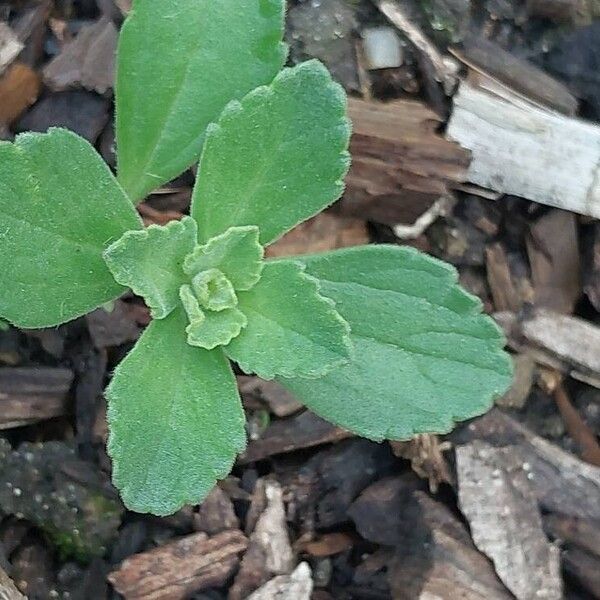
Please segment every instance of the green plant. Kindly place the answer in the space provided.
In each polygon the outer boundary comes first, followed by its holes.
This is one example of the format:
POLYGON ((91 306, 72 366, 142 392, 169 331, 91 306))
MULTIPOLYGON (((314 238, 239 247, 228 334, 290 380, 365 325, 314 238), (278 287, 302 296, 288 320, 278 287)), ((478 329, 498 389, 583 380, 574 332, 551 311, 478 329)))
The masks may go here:
POLYGON ((226 476, 245 445, 244 416, 229 359, 238 363, 244 371, 281 382, 313 411, 339 425, 374 440, 405 439, 422 432, 447 432, 455 422, 486 412, 493 398, 508 386, 511 370, 502 335, 491 319, 481 314, 481 303, 459 287, 454 269, 415 250, 393 246, 369 246, 289 259, 264 260, 262 249, 299 223, 321 211, 340 197, 349 163, 348 146, 350 132, 343 91, 316 60, 282 71, 287 51, 282 41, 284 0, 137 0, 123 27, 119 44, 116 96, 118 180, 88 143, 69 131, 54 129, 45 134, 24 134, 0 147, 0 290, 0 316, 21 328, 49 327, 71 320, 121 295, 128 286, 145 299, 154 319, 133 349, 116 370, 107 392, 113 478, 128 508, 164 515, 202 499, 218 479, 226 476), (180 221, 144 229, 133 203, 200 160, 190 216, 180 221))

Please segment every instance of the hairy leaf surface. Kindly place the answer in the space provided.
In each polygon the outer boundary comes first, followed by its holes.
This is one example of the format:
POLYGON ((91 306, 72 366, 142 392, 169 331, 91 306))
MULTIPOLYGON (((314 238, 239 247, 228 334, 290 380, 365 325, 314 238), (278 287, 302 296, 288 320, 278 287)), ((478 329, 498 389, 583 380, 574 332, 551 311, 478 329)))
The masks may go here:
POLYGON ((346 99, 342 88, 332 81, 328 71, 317 61, 309 61, 293 68, 283 70, 269 86, 256 89, 239 102, 232 102, 226 107, 217 124, 209 127, 193 198, 192 214, 198 222, 200 239, 204 240, 222 233, 231 226, 255 225, 259 227, 261 244, 269 244, 299 223, 318 213, 339 198, 343 190, 343 180, 349 165, 348 147, 350 127, 346 114, 346 99))
POLYGON ((202 271, 215 268, 221 271, 228 279, 236 290, 244 291, 250 289, 259 280, 262 269, 262 262, 264 251, 259 242, 259 231, 257 227, 248 226, 246 227, 232 227, 224 233, 209 240, 207 244, 197 247, 191 255, 185 260, 184 269, 188 275, 192 276, 202 271))
POLYGON ((178 306, 180 301, 179 294, 180 287, 189 281, 183 270, 184 258, 192 252, 196 244, 197 230, 195 221, 187 216, 181 221, 173 221, 164 226, 152 225, 141 231, 132 231, 125 234, 105 251, 104 258, 116 281, 131 288, 135 293, 143 297, 154 318, 162 319, 178 306))
POLYGON ((503 393, 510 384, 511 368, 509 357, 503 350, 504 337, 492 319, 482 314, 480 302, 459 287, 455 269, 412 249, 393 246, 366 246, 299 258, 306 266, 307 272, 320 280, 322 294, 334 300, 337 310, 350 323, 355 350, 352 362, 315 381, 280 378, 280 382, 317 414, 360 435, 373 439, 408 439, 417 433, 450 431, 455 422, 476 416, 489 409, 494 398, 503 393))
POLYGON ((284 0, 137 0, 121 31, 118 53, 116 93, 116 128, 119 180, 133 199, 138 200, 154 189, 178 175, 199 158, 206 126, 216 119, 228 101, 241 97, 256 87, 270 82, 285 62, 286 46, 282 43, 284 0))
POLYGON ((119 296, 124 290, 113 278, 102 257, 103 250, 128 230, 141 228, 142 224, 133 206, 102 159, 87 141, 66 130, 52 129, 46 134, 24 134, 17 137, 15 143, 0 142, 0 284, 0 315, 20 327, 30 328, 54 326, 78 317, 119 296))
POLYGON ((182 309, 177 309, 165 319, 153 321, 144 333, 133 350, 118 367, 107 391, 110 432, 108 451, 113 460, 113 479, 127 507, 138 512, 165 515, 173 513, 187 503, 196 504, 206 496, 217 480, 228 474, 238 453, 245 448, 244 415, 232 371, 221 350, 207 351, 187 345, 184 331, 187 323, 182 309))
POLYGON ((238 293, 238 307, 248 320, 246 328, 225 347, 225 353, 247 373, 255 373, 266 380, 277 376, 319 377, 346 362, 351 354, 348 325, 335 310, 331 301, 320 295, 317 281, 303 273, 302 265, 293 262, 279 263, 266 262, 259 282, 250 291, 238 293))

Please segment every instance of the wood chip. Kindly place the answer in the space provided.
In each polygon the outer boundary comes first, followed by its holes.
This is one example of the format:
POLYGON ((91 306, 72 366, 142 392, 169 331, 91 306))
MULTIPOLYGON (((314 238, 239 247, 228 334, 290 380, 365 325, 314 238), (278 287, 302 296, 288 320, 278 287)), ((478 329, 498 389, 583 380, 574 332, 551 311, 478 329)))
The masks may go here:
POLYGON ((521 310, 526 302, 533 301, 533 289, 528 281, 524 282, 519 280, 513 272, 505 246, 500 241, 486 246, 485 251, 487 277, 496 311, 510 311, 517 313, 521 310))
POLYGON ((332 556, 351 549, 356 543, 358 538, 349 534, 341 532, 333 532, 324 534, 315 540, 305 541, 295 544, 295 548, 300 552, 308 554, 314 557, 320 558, 332 556))
POLYGON ((69 407, 68 395, 73 379, 73 372, 69 369, 46 367, 26 367, 22 368, 0 368, 0 429, 7 429, 27 425, 67 414, 69 407))
POLYGON ((588 464, 534 433, 498 409, 492 409, 488 414, 453 432, 452 438, 456 445, 470 443, 474 440, 481 440, 496 447, 511 446, 515 449, 511 456, 515 457, 516 468, 521 468, 530 474, 529 481, 541 507, 546 510, 584 519, 600 519, 600 504, 597 499, 600 495, 600 468, 588 464))
POLYGON ((229 600, 243 600, 258 588, 277 575, 288 575, 294 567, 294 557, 287 528, 281 487, 277 482, 269 480, 261 480, 255 491, 255 497, 264 494, 264 498, 260 498, 253 500, 264 507, 250 536, 248 548, 228 595, 229 600))
POLYGON ((5 73, 0 80, 0 123, 6 126, 10 125, 32 104, 36 101, 40 90, 40 79, 38 74, 27 65, 17 62, 12 65, 5 73))
POLYGON ((17 35, 13 31, 6 23, 0 21, 0 74, 4 72, 5 70, 19 54, 24 47, 23 43, 19 39, 17 35))
POLYGON ((108 578, 118 592, 128 600, 182 600, 194 592, 209 588, 222 586, 236 569, 239 563, 238 555, 246 549, 248 542, 245 536, 239 531, 233 530, 222 533, 210 538, 204 533, 193 534, 143 553, 135 555, 125 560, 119 569, 109 574, 108 578))
POLYGON ((534 600, 538 599, 557 600, 562 599, 562 586, 558 548, 549 543, 544 533, 536 495, 514 448, 510 447, 499 448, 477 441, 456 449, 456 460, 460 507, 469 522, 473 538, 477 547, 492 559, 499 577, 518 600, 534 600))
POLYGON ((45 84, 54 92, 81 87, 103 94, 112 89, 114 84, 115 59, 118 34, 117 30, 111 19, 103 17, 94 24, 82 28, 74 40, 66 44, 61 53, 48 63, 43 71, 45 84))
POLYGON ((465 527, 447 507, 422 492, 414 492, 415 506, 412 513, 405 515, 405 532, 389 568, 389 578, 393 599, 400 600, 508 600, 514 597, 503 587, 488 559, 475 548, 465 527))
POLYGON ((512 313, 497 313, 495 317, 507 335, 511 346, 521 352, 527 351, 538 363, 558 370, 590 385, 600 388, 600 328, 585 320, 544 310, 539 310, 524 320, 518 320, 512 313))
POLYGON ((353 135, 351 141, 352 165, 348 176, 345 196, 337 206, 343 214, 390 225, 412 226, 441 199, 449 196, 450 191, 466 180, 466 174, 470 159, 467 151, 443 138, 437 131, 441 122, 440 117, 423 103, 415 101, 397 100, 388 103, 372 102, 349 98, 349 115, 353 124, 353 135))
POLYGON ((469 33, 463 41, 461 49, 450 49, 450 52, 466 65, 480 74, 507 88, 511 93, 515 93, 542 106, 552 108, 570 116, 576 115, 578 102, 565 85, 561 83, 534 65, 505 50, 500 46, 484 38, 469 33))
POLYGON ((580 258, 578 236, 578 225, 574 213, 558 210, 552 210, 531 226, 527 242, 527 248, 535 293, 535 306, 571 315, 582 293, 582 286, 580 274, 580 258))
POLYGON ((261 438, 250 442, 244 454, 240 455, 238 461, 240 465, 265 459, 274 455, 287 453, 324 444, 338 441, 353 436, 351 433, 333 425, 308 410, 292 418, 273 422, 267 429, 261 438))
POLYGON ((320 214, 296 227, 266 249, 266 257, 274 257, 323 252, 346 247, 369 244, 369 236, 365 221, 353 218, 343 217, 330 212, 320 214))
POLYGON ((299 412, 304 407, 288 390, 275 381, 266 381, 254 376, 238 376, 238 383, 240 391, 243 396, 250 395, 263 401, 267 404, 271 412, 280 418, 287 417, 299 412))
POLYGON ((234 510, 233 504, 227 494, 217 485, 213 489, 201 504, 198 512, 194 514, 194 529, 198 531, 203 531, 209 535, 213 535, 229 529, 239 529, 239 522, 234 510))
POLYGON ((27 598, 23 595, 19 591, 12 580, 2 568, 0 568, 0 600, 27 600, 27 598))
POLYGON ((95 346, 100 349, 114 346, 118 346, 127 342, 136 341, 140 335, 140 330, 136 323, 135 318, 128 304, 120 300, 116 300, 111 310, 100 308, 86 315, 86 319, 92 340, 95 346))
POLYGON ((460 86, 459 91, 454 97, 454 106, 447 130, 447 137, 472 152, 472 160, 468 173, 468 181, 501 193, 515 195, 544 204, 595 217, 600 218, 600 127, 589 123, 540 108, 514 95, 502 97, 466 80, 460 86))
POLYGON ((303 562, 289 575, 284 575, 276 577, 257 590, 248 597, 248 600, 271 600, 279 598, 289 600, 310 600, 313 588, 313 583, 310 568, 307 563, 303 562))

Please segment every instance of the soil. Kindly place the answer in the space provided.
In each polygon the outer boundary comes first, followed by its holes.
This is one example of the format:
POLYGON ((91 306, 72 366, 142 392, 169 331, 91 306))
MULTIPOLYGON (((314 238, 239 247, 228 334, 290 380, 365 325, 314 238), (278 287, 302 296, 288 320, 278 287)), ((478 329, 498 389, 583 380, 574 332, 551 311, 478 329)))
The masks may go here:
MULTIPOLYGON (((270 255, 291 254, 375 242, 412 245, 456 265, 463 285, 481 298, 486 311, 512 319, 509 339, 516 366, 515 385, 491 412, 445 436, 424 435, 408 442, 376 443, 360 439, 321 420, 275 384, 237 373, 248 420, 249 447, 230 474, 201 505, 187 507, 165 519, 126 511, 110 482, 103 388, 151 318, 141 299, 127 294, 109 312, 103 309, 55 329, 22 331, 3 324, 0 330, 0 574, 0 597, 19 598, 16 588, 30 599, 189 598, 208 600, 249 598, 390 599, 600 598, 600 374, 590 364, 573 364, 572 355, 584 344, 592 358, 600 353, 597 330, 600 306, 600 225, 591 218, 516 197, 482 193, 464 184, 470 154, 443 138, 454 90, 443 88, 430 63, 404 32, 395 30, 394 66, 372 70, 359 41, 371 27, 392 27, 380 10, 382 3, 365 0, 297 0, 289 5, 290 61, 316 56, 326 63, 351 96, 379 101, 412 100, 395 110, 417 110, 421 148, 413 163, 404 164, 401 150, 384 145, 362 120, 353 152, 375 149, 393 183, 374 170, 367 184, 353 172, 343 201, 276 244, 270 255), (542 309, 550 310, 552 324, 573 317, 585 333, 559 357, 549 344, 533 343, 530 329, 514 330, 542 309), (443 207, 421 227, 419 222, 443 196, 443 207)), ((116 35, 129 5, 126 0, 18 0, 0 3, 0 16, 23 45, 0 73, 0 138, 10 140, 19 132, 64 125, 88 139, 114 168, 112 72, 116 35)), ((600 24, 595 0, 432 0, 421 3, 400 2, 443 56, 473 35, 483 37, 556 79, 578 100, 577 116, 592 124, 600 118, 600 24)), ((147 199, 139 209, 146 222, 163 223, 188 211, 193 177, 191 170, 147 199)))

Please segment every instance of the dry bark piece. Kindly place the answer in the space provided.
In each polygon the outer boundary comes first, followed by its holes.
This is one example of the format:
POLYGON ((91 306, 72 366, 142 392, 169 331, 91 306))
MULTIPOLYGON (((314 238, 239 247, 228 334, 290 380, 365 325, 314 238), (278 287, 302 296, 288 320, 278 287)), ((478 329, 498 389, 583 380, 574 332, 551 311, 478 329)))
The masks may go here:
POLYGON ((535 293, 535 303, 537 307, 544 308, 566 314, 571 314, 582 293, 582 287, 580 275, 580 258, 576 216, 572 213, 559 210, 552 210, 532 225, 526 242, 535 293))
POLYGON ((92 340, 95 346, 100 349, 114 346, 118 346, 124 343, 137 340, 140 335, 140 330, 136 323, 135 318, 128 304, 120 300, 116 300, 111 310, 100 308, 86 315, 86 319, 92 340))
POLYGON ((413 510, 405 516, 404 535, 396 549, 395 555, 389 569, 389 578, 392 596, 396 600, 474 600, 509 600, 513 597, 500 582, 490 562, 475 548, 465 527, 445 505, 435 501, 422 492, 416 491, 412 497, 413 510))
POLYGON ((282 454, 338 441, 353 436, 351 433, 327 422, 308 410, 294 417, 273 422, 266 430, 262 437, 249 443, 245 452, 239 457, 238 462, 242 464, 263 460, 273 455, 282 454))
POLYGON ((303 562, 289 575, 282 575, 274 578, 250 595, 247 600, 271 600, 279 598, 290 600, 310 600, 313 588, 313 583, 310 568, 307 563, 303 562))
POLYGON ((235 514, 233 505, 229 497, 219 486, 215 486, 211 492, 201 504, 198 513, 194 514, 194 529, 197 531, 202 531, 210 535, 214 535, 228 529, 239 529, 239 522, 235 514))
POLYGON ((523 320, 518 320, 513 313, 498 313, 494 316, 506 333, 510 345, 519 352, 527 352, 539 363, 562 372, 600 389, 600 328, 585 320, 544 310, 539 310, 523 320))
POLYGON ((8 67, 19 54, 24 47, 23 43, 19 39, 15 33, 6 23, 0 22, 0 75, 8 67))
POLYGON ((281 418, 290 416, 300 411, 303 406, 288 390, 275 381, 266 381, 254 376, 238 376, 238 384, 242 395, 250 395, 258 398, 266 403, 272 413, 281 418))
POLYGON ((54 92, 81 87, 104 94, 113 88, 114 80, 115 58, 118 35, 117 29, 111 19, 104 17, 92 25, 83 27, 75 39, 65 45, 61 53, 48 63, 43 72, 46 85, 54 92))
POLYGON ((320 558, 332 556, 351 549, 355 545, 357 538, 349 534, 341 532, 327 533, 314 540, 300 542, 295 544, 295 548, 300 552, 315 557, 320 558))
POLYGON ((478 441, 456 448, 456 460, 460 507, 469 522, 474 541, 477 547, 492 559, 499 577, 518 600, 533 600, 538 599, 559 600, 563 597, 558 548, 549 543, 544 533, 536 496, 528 479, 528 474, 520 463, 513 447, 497 448, 478 441))
POLYGON ((586 254, 586 261, 584 264, 584 291, 585 293, 596 310, 600 311, 600 223, 594 223, 588 251, 586 254))
POLYGON ((330 212, 320 214, 296 227, 266 249, 266 256, 271 258, 275 257, 324 252, 340 248, 361 245, 369 243, 369 237, 366 224, 363 220, 339 216, 330 212))
POLYGON ((498 406, 520 410, 524 407, 533 387, 536 373, 536 364, 534 359, 530 355, 525 353, 512 356, 514 370, 513 381, 509 390, 501 397, 496 400, 495 404, 498 406))
POLYGON ((76 90, 51 94, 36 103, 17 123, 16 131, 28 131, 45 132, 51 127, 62 127, 71 130, 94 144, 109 120, 109 112, 110 102, 94 93, 80 90, 76 90))
POLYGON ((21 594, 15 585, 13 581, 6 573, 1 567, 0 570, 0 600, 27 600, 25 596, 21 594))
POLYGON ((489 82, 464 81, 454 97, 454 106, 447 130, 447 137, 472 152, 472 160, 467 177, 468 181, 501 193, 515 195, 548 205, 600 218, 600 128, 592 124, 535 106, 506 88, 485 89, 489 82))
POLYGON ((40 79, 38 74, 25 64, 18 62, 12 65, 0 79, 0 124, 7 126, 11 124, 31 105, 36 101, 40 90, 40 79))
POLYGON ((570 116, 576 115, 578 102, 565 85, 552 77, 531 63, 519 58, 505 50, 500 46, 484 38, 471 34, 465 37, 461 49, 451 49, 452 54, 469 67, 480 74, 507 88, 513 93, 520 95, 542 106, 546 106, 570 116))
POLYGON ((108 578, 118 592, 128 600, 183 600, 193 592, 212 587, 219 587, 225 583, 239 565, 239 554, 246 549, 248 542, 245 536, 239 531, 227 531, 210 538, 205 533, 196 533, 126 559, 117 570, 109 574, 108 578))
POLYGON ((74 375, 72 371, 68 369, 48 367, 25 367, 21 368, 0 368, 0 430, 27 425, 67 414, 69 410, 68 394, 72 384, 74 375))
POLYGON ((530 475, 529 481, 541 507, 546 510, 584 519, 600 519, 600 506, 598 499, 600 492, 600 468, 588 464, 537 435, 498 409, 492 409, 486 415, 455 431, 452 437, 455 444, 467 444, 475 440, 481 440, 496 447, 511 446, 514 451, 512 455, 518 468, 525 468, 530 475))
POLYGON ((243 558, 239 571, 229 592, 228 600, 242 600, 276 575, 288 575, 294 567, 294 557, 286 525, 285 510, 283 503, 282 489, 277 482, 269 480, 259 480, 254 494, 253 501, 247 524, 247 531, 254 521, 255 525, 251 532, 248 549, 243 558), (257 519, 254 518, 258 511, 258 506, 264 507, 257 519))
POLYGON ((347 180, 347 189, 344 197, 338 206, 343 214, 390 225, 412 226, 441 199, 449 196, 450 191, 466 180, 466 174, 469 163, 469 153, 456 144, 448 141, 437 132, 441 122, 440 117, 423 103, 415 101, 397 100, 387 103, 371 102, 350 98, 348 107, 353 126, 353 134, 350 148, 353 158, 352 165, 347 180))

